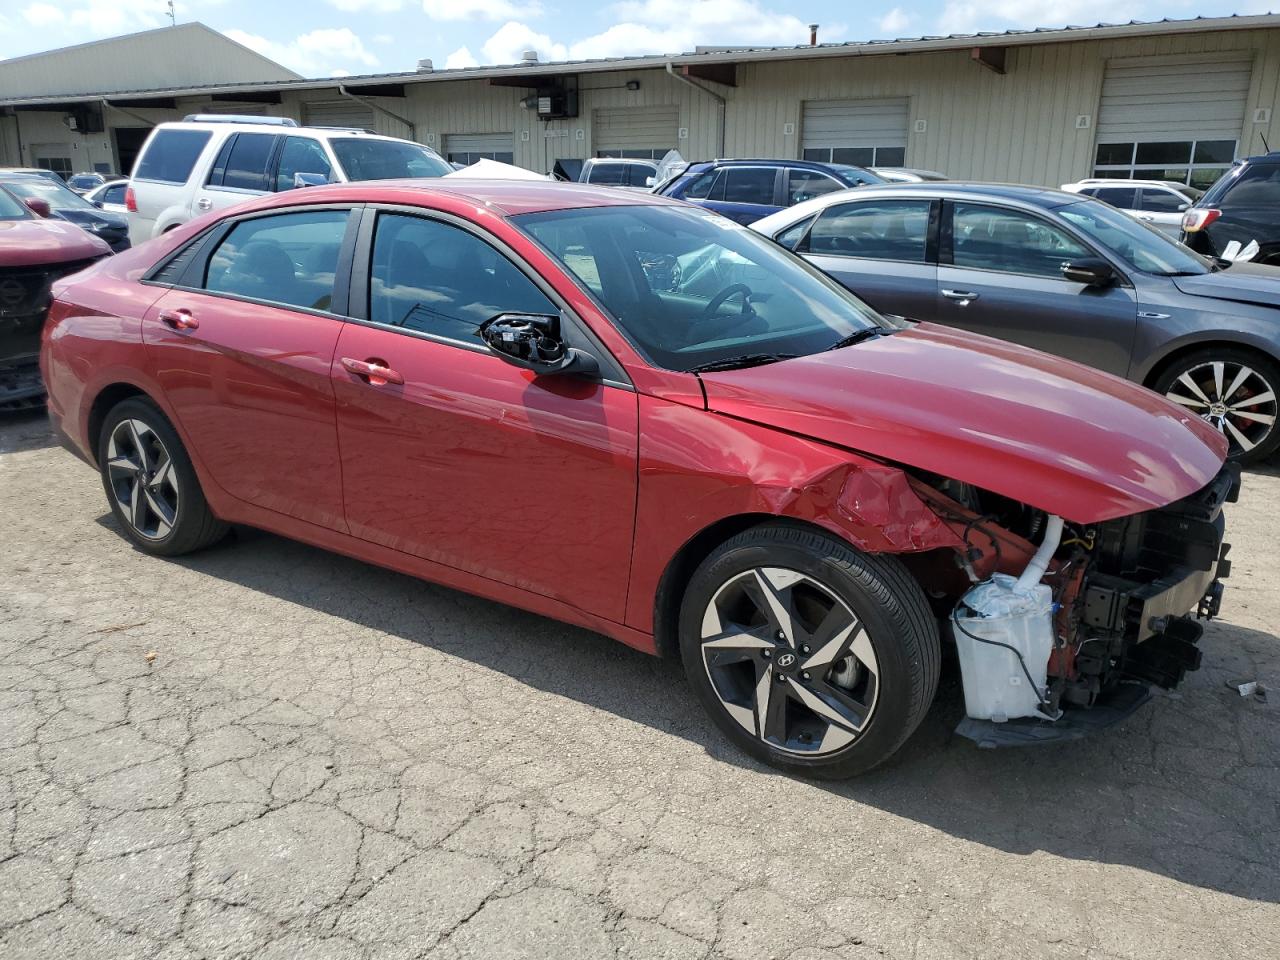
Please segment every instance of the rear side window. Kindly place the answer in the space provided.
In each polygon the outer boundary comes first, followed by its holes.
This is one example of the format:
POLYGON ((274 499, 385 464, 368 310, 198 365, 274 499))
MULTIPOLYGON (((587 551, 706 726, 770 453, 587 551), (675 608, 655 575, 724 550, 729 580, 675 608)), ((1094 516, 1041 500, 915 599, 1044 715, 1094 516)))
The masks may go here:
POLYGON ((1263 206, 1280 204, 1280 164, 1268 163, 1248 164, 1222 196, 1213 199, 1213 203, 1206 199, 1206 204, 1215 205, 1225 210, 1233 208, 1263 206))
POLYGON ((235 134, 222 149, 210 173, 208 185, 264 192, 268 189, 267 171, 277 136, 270 134, 246 134, 235 134))
POLYGON ((928 227, 931 201, 899 201, 860 202, 832 207, 822 213, 812 227, 806 242, 806 250, 811 253, 921 263, 926 261, 928 227))
POLYGON ((135 179, 181 184, 188 180, 196 161, 211 137, 210 131, 175 129, 161 129, 154 134, 144 154, 138 162, 133 173, 135 179))
POLYGON ((220 243, 209 260, 204 287, 208 292, 227 294, 310 309, 326 311, 331 308, 338 260, 349 214, 346 210, 322 210, 260 217, 238 223, 220 243))
POLYGON ((727 202, 772 205, 774 196, 775 170, 771 168, 742 168, 730 167, 725 170, 726 175, 723 200, 727 202))

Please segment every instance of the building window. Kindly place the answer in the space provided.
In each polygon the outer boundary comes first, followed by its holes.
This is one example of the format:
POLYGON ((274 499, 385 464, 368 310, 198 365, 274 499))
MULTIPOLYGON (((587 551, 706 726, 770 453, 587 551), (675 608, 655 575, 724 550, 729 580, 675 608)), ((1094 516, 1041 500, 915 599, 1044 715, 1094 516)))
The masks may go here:
POLYGON ((507 164, 514 164, 514 155, 512 151, 448 151, 447 158, 449 162, 470 165, 475 163, 482 159, 488 159, 507 164))
POLYGON ((72 164, 70 158, 63 157, 38 158, 37 163, 38 168, 49 170, 56 173, 65 181, 73 174, 72 164))
POLYGON ((1237 146, 1236 140, 1183 140, 1167 141, 1103 143, 1097 146, 1093 176, 1100 178, 1143 179, 1172 181, 1205 190, 1233 164, 1237 146))
POLYGON ((816 148, 807 148, 803 150, 802 159, 809 161, 846 164, 864 167, 900 167, 905 165, 905 146, 879 146, 878 147, 816 148))
POLYGON ((599 158, 661 160, 671 148, 666 147, 662 148, 632 148, 596 151, 595 157, 599 158))

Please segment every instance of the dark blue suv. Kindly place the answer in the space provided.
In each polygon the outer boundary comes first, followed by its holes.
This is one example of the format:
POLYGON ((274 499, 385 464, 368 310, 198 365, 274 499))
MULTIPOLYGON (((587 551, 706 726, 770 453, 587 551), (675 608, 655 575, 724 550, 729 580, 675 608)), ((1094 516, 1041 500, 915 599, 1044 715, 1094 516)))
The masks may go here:
POLYGON ((822 194, 859 186, 881 184, 885 181, 868 170, 850 165, 794 160, 737 159, 708 161, 689 164, 683 172, 658 187, 656 193, 704 206, 740 223, 747 224, 795 204, 822 194))

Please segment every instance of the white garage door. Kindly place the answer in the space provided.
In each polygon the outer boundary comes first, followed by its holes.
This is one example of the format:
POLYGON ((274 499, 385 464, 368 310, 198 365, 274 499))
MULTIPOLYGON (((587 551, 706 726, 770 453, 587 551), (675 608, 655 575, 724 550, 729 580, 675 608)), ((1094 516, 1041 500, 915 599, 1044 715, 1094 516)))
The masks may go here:
POLYGON ((349 99, 338 101, 318 101, 303 104, 302 116, 304 125, 351 128, 373 131, 375 127, 374 110, 349 99))
POLYGON ((675 106, 661 106, 597 109, 593 112, 593 149, 597 157, 620 157, 624 158, 659 159, 676 146, 678 135, 679 109, 675 106))
POLYGON ((509 164, 513 163, 513 135, 509 133, 494 133, 490 134, 451 134, 444 138, 446 156, 449 161, 469 165, 481 159, 490 159, 509 164))
POLYGON ((1204 188, 1214 181, 1234 158, 1244 122, 1252 65, 1250 57, 1237 54, 1217 54, 1192 57, 1155 57, 1112 60, 1107 65, 1099 111, 1094 175, 1173 180, 1204 188))
POLYGON ((803 105, 802 132, 802 157, 807 160, 855 164, 861 166, 901 166, 905 164, 909 117, 909 101, 906 97, 880 100, 810 101, 803 105))

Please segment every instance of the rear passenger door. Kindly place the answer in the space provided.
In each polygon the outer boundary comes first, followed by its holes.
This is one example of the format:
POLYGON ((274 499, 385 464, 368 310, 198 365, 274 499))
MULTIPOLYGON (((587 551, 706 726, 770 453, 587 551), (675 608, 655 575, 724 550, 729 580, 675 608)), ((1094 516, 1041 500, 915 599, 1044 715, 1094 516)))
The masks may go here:
POLYGON ((270 191, 269 171, 274 168, 277 149, 282 138, 278 135, 261 133, 238 133, 229 136, 216 157, 205 182, 195 194, 193 216, 227 208, 270 191))
POLYGON ((936 313, 937 268, 936 247, 938 201, 920 200, 866 200, 832 205, 820 214, 796 249, 811 262, 881 312, 922 320, 933 320, 936 313))
POLYGON ((749 224, 781 209, 781 183, 783 172, 781 168, 769 166, 730 166, 720 168, 706 200, 700 201, 705 206, 739 223, 749 224))
POLYGON ((1136 297, 1132 287, 1122 275, 1119 282, 1103 288, 1091 287, 1063 278, 1061 264, 1074 259, 1105 258, 1063 227, 1031 212, 981 203, 949 201, 943 203, 939 248, 937 322, 1026 345, 1123 376, 1128 372, 1136 321, 1136 297))

